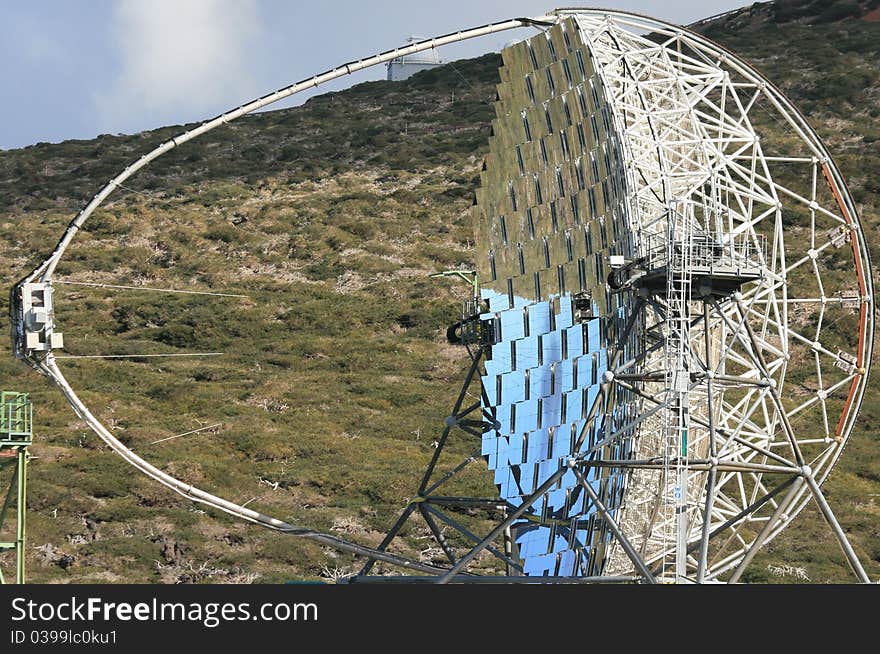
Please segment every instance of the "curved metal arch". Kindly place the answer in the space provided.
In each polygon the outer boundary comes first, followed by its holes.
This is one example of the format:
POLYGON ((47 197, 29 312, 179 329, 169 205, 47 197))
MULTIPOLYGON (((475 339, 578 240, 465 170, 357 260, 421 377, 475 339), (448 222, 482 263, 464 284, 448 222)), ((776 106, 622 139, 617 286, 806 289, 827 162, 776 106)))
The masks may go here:
MULTIPOLYGON (((308 89, 318 87, 337 78, 411 54, 445 45, 522 27, 539 26, 553 20, 554 16, 540 16, 535 18, 515 18, 424 40, 363 59, 346 63, 256 99, 205 122, 198 127, 171 138, 130 164, 104 186, 71 221, 52 253, 37 268, 15 285, 12 291, 13 298, 23 285, 35 281, 50 284, 56 267, 83 224, 114 190, 140 170, 167 152, 224 124, 308 89)), ((323 532, 296 526, 229 501, 186 483, 160 470, 136 454, 117 439, 91 412, 70 385, 59 368, 50 349, 43 358, 26 358, 27 363, 58 386, 77 415, 115 452, 136 469, 186 498, 270 529, 313 540, 349 553, 367 556, 395 565, 434 575, 442 570, 433 566, 354 543, 323 532)), ((14 300, 10 306, 13 328, 20 319, 15 313, 17 304, 14 300)))

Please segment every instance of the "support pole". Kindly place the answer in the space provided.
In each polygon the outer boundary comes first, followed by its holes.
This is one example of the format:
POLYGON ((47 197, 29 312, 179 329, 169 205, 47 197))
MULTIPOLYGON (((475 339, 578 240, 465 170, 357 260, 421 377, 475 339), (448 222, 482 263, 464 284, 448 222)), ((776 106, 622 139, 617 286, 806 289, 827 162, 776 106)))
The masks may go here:
MULTIPOLYGON (((448 525, 467 538, 475 543, 480 543, 480 537, 472 532, 459 522, 440 511, 428 502, 423 502, 424 510, 434 515, 448 525)), ((516 562, 507 556, 500 550, 490 544, 484 548, 508 567, 519 572, 523 571, 521 566, 516 562)))
MULTIPOLYGON (((783 482, 744 509, 728 519, 709 533, 709 540, 713 539, 727 529, 735 525, 745 517, 761 508, 765 504, 791 486, 798 477, 791 477, 783 482)), ((688 553, 696 552, 700 544, 695 542, 689 546, 688 553)))
POLYGON ((745 328, 753 357, 761 372, 770 383, 770 394, 780 419, 784 432, 787 437, 796 461, 801 466, 805 466, 805 461, 778 392, 775 381, 771 376, 762 353, 760 344, 748 320, 742 304, 742 294, 736 293, 734 297, 739 315, 745 328))
POLYGON ((17 484, 18 469, 17 464, 11 479, 2 508, 0 508, 0 528, 3 524, 8 510, 12 503, 13 494, 17 484))
MULTIPOLYGON (((503 533, 504 553, 507 558, 513 558, 513 545, 512 530, 508 524, 503 533)), ((507 569, 506 572, 508 576, 512 576, 511 566, 507 565, 507 569)), ((504 513, 506 517, 506 509, 504 513)))
POLYGON ((797 495, 804 483, 804 477, 802 476, 797 478, 770 518, 766 523, 747 552, 745 556, 729 579, 728 583, 737 583, 745 570, 748 566, 772 530, 778 523, 793 500, 797 495))
POLYGON ((581 472, 576 467, 572 466, 572 469, 577 477, 579 484, 594 503, 597 511, 604 520, 608 524, 609 528, 645 581, 652 584, 657 583, 655 578, 628 539, 623 533, 610 513, 595 491, 581 472))
MULTIPOLYGON (((424 495, 427 487, 432 477, 436 465, 441 455, 451 430, 456 425, 447 423, 441 437, 423 477, 418 490, 418 495, 424 495)), ((474 377, 479 370, 480 363, 484 352, 482 348, 479 348, 476 355, 472 357, 472 362, 462 386, 458 397, 451 412, 451 417, 459 416, 462 405, 466 397, 468 389, 474 377)))
POLYGON ((705 577, 705 572, 708 562, 708 551, 712 509, 714 508, 715 491, 717 476, 717 455, 713 393, 713 380, 709 323, 709 311, 708 304, 704 300, 703 305, 704 343, 706 368, 711 372, 707 375, 707 415, 709 426, 709 459, 712 465, 707 475, 706 496, 703 513, 703 520, 697 570, 697 584, 703 584, 705 577))
POLYGON ((868 576, 830 507, 826 499, 808 466, 804 468, 804 478, 825 519, 834 533, 846 558, 854 573, 861 583, 871 583, 868 576))
POLYGON ((28 451, 26 447, 20 447, 18 451, 17 490, 17 524, 16 557, 17 562, 16 573, 16 583, 20 585, 25 583, 25 551, 26 529, 26 494, 28 451))
MULTIPOLYGON (((14 448, 14 460, 12 464, 14 468, 6 495, 0 511, 0 531, 5 523, 8 512, 13 503, 13 495, 15 495, 16 516, 15 521, 15 535, 13 540, 2 544, 0 550, 5 549, 15 550, 15 583, 23 585, 25 581, 26 502, 28 450, 26 446, 22 445, 14 448)), ((0 583, 5 583, 5 578, 0 572, 0 583)))
POLYGON ((562 466, 542 484, 515 509, 480 542, 466 554, 448 571, 437 582, 441 584, 447 584, 472 561, 478 554, 495 540, 505 529, 530 508, 535 501, 549 491, 556 482, 565 474, 567 467, 562 466))
POLYGON ((451 564, 455 565, 456 561, 454 553, 444 535, 428 512, 425 510, 424 503, 419 503, 419 511, 433 535, 451 564))
POLYGON ((705 573, 708 563, 708 549, 710 536, 711 518, 711 514, 714 504, 717 475, 717 469, 713 466, 708 472, 706 488, 706 496, 703 513, 703 521, 698 559, 697 574, 697 583, 702 584, 705 580, 705 573))
MULTIPOLYGON (((397 534, 411 514, 417 505, 409 504, 403 511, 394 525, 380 544, 377 550, 383 553, 397 534)), ((378 559, 370 557, 361 570, 360 575, 364 575, 368 574, 378 559)))

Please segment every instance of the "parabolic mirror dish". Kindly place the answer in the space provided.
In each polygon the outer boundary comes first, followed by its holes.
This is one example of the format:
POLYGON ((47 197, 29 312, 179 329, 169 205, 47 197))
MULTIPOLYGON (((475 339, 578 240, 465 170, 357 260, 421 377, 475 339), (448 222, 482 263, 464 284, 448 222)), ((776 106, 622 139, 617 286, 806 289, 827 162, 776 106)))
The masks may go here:
MULTIPOLYGON (((504 50, 493 131, 476 207, 478 272, 487 313, 481 318, 493 321, 495 337, 482 379, 489 411, 501 427, 483 435, 483 451, 503 499, 518 505, 555 474, 562 460, 587 452, 588 458, 627 459, 631 449, 627 436, 603 446, 606 430, 622 428, 638 414, 641 402, 626 390, 618 394, 609 414, 596 421, 602 377, 614 357, 632 358, 643 348, 642 324, 626 325, 634 311, 630 294, 612 294, 606 283, 610 255, 633 256, 633 231, 620 137, 614 126, 602 79, 574 21, 567 20, 541 34, 504 50)), ((572 469, 568 470, 550 492, 537 498, 527 518, 513 526, 515 544, 527 575, 601 575, 609 539, 605 522, 598 515, 572 469)), ((586 476, 611 512, 617 510, 624 490, 624 476, 620 470, 593 468, 586 476)))
POLYGON ((873 297, 867 252, 851 197, 824 146, 780 92, 732 54, 696 34, 654 21, 613 12, 571 10, 541 34, 505 49, 492 135, 476 202, 477 263, 486 320, 495 325, 484 377, 484 409, 496 418, 498 428, 483 435, 483 452, 503 500, 531 504, 512 532, 526 575, 612 575, 633 572, 633 559, 608 530, 612 523, 657 577, 706 580, 731 571, 738 579, 744 557, 781 531, 808 501, 811 489, 796 480, 805 469, 821 484, 842 451, 864 391, 873 337, 873 297))

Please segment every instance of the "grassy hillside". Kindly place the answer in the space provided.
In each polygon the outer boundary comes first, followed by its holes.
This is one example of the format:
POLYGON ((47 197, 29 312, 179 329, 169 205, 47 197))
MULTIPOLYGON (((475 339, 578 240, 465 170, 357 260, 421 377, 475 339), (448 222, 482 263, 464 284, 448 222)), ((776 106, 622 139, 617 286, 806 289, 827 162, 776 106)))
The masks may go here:
MULTIPOLYGON (((88 224, 59 270, 59 279, 241 293, 248 299, 171 295, 58 285, 58 317, 71 354, 139 354, 165 352, 226 352, 210 359, 64 360, 63 370, 94 412, 136 451, 175 475, 274 515, 376 544, 414 490, 467 365, 464 352, 445 343, 445 326, 456 319, 467 288, 450 280, 428 279, 430 273, 471 264, 473 235, 467 212, 489 134, 499 57, 488 55, 418 75, 404 83, 373 82, 313 99, 301 107, 246 117, 172 152, 119 189, 88 224), (219 422, 220 427, 157 444, 153 441, 219 422)), ((331 577, 354 566, 350 557, 206 512, 132 472, 74 417, 58 392, 8 355, 8 344, 0 342, 0 378, 4 387, 33 393, 38 429, 31 472, 29 576, 35 582, 275 582, 297 577, 331 577)), ((867 3, 836 18, 800 3, 762 4, 702 28, 708 35, 740 52, 791 94, 835 152, 862 210, 870 238, 878 228, 880 104, 877 63, 880 30, 867 3)), ((0 152, 0 251, 7 261, 2 280, 4 289, 45 256, 74 212, 127 162, 182 129, 179 125, 130 136, 108 136, 0 152)), ((872 391, 844 461, 829 482, 831 498, 875 577, 880 573, 880 440, 877 390, 872 391)), ((804 568, 811 581, 849 581, 848 573, 818 516, 810 512, 756 560, 752 581, 790 580, 784 566, 804 568)), ((425 531, 413 523, 399 549, 431 561, 425 531)), ((491 478, 477 464, 462 482, 474 494, 492 494, 491 478)), ((452 451, 465 457, 477 444, 460 437, 452 451)))
MULTIPOLYGON (((421 75, 406 83, 376 82, 310 100, 304 107, 247 117, 177 151, 131 182, 92 218, 59 272, 59 278, 242 293, 249 300, 122 292, 59 285, 58 310, 70 354, 228 352, 222 357, 200 359, 84 360, 62 363, 86 401, 123 441, 167 470, 232 499, 302 524, 332 530, 375 545, 411 493, 462 377, 466 353, 445 344, 445 326, 457 319, 467 287, 428 274, 469 264, 473 237, 467 214, 489 128, 498 62, 493 55, 421 75), (217 422, 218 430, 151 445, 152 441, 217 422)), ((6 343, 0 365, 5 387, 33 391, 39 428, 31 477, 31 544, 31 578, 35 581, 277 581, 349 568, 351 560, 315 546, 203 513, 193 505, 131 472, 76 420, 57 392, 9 357, 6 343)), ((72 213, 127 161, 182 128, 173 127, 131 136, 40 145, 1 154, 0 163, 1 224, 5 287, 46 254, 72 213)), ((473 443, 458 446, 459 454, 473 450, 473 443)), ((492 488, 478 475, 484 493, 492 488)))

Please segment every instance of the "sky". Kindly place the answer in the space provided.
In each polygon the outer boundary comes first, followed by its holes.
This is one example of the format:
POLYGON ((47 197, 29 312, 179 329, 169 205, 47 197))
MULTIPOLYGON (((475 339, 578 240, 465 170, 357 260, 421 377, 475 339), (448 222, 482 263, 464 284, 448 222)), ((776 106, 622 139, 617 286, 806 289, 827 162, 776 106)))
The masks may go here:
MULTIPOLYGON (((0 149, 12 149, 36 143, 93 138, 100 134, 133 133, 162 126, 203 120, 261 95, 346 62, 403 45, 409 36, 429 37, 515 17, 540 15, 553 8, 552 0, 445 0, 438 2, 387 0, 327 0, 318 3, 299 0, 43 0, 30 2, 5 0, 0 5, 0 86, 6 93, 0 108, 0 149)), ((747 4, 746 0, 604 0, 605 7, 631 10, 684 24, 747 4)), ((515 30, 440 49, 440 56, 447 61, 484 54, 531 34, 534 30, 515 30)), ((384 78, 385 66, 378 66, 325 86, 319 92, 339 89, 361 81, 384 78)), ((310 94, 303 94, 272 107, 302 103, 310 94)))

